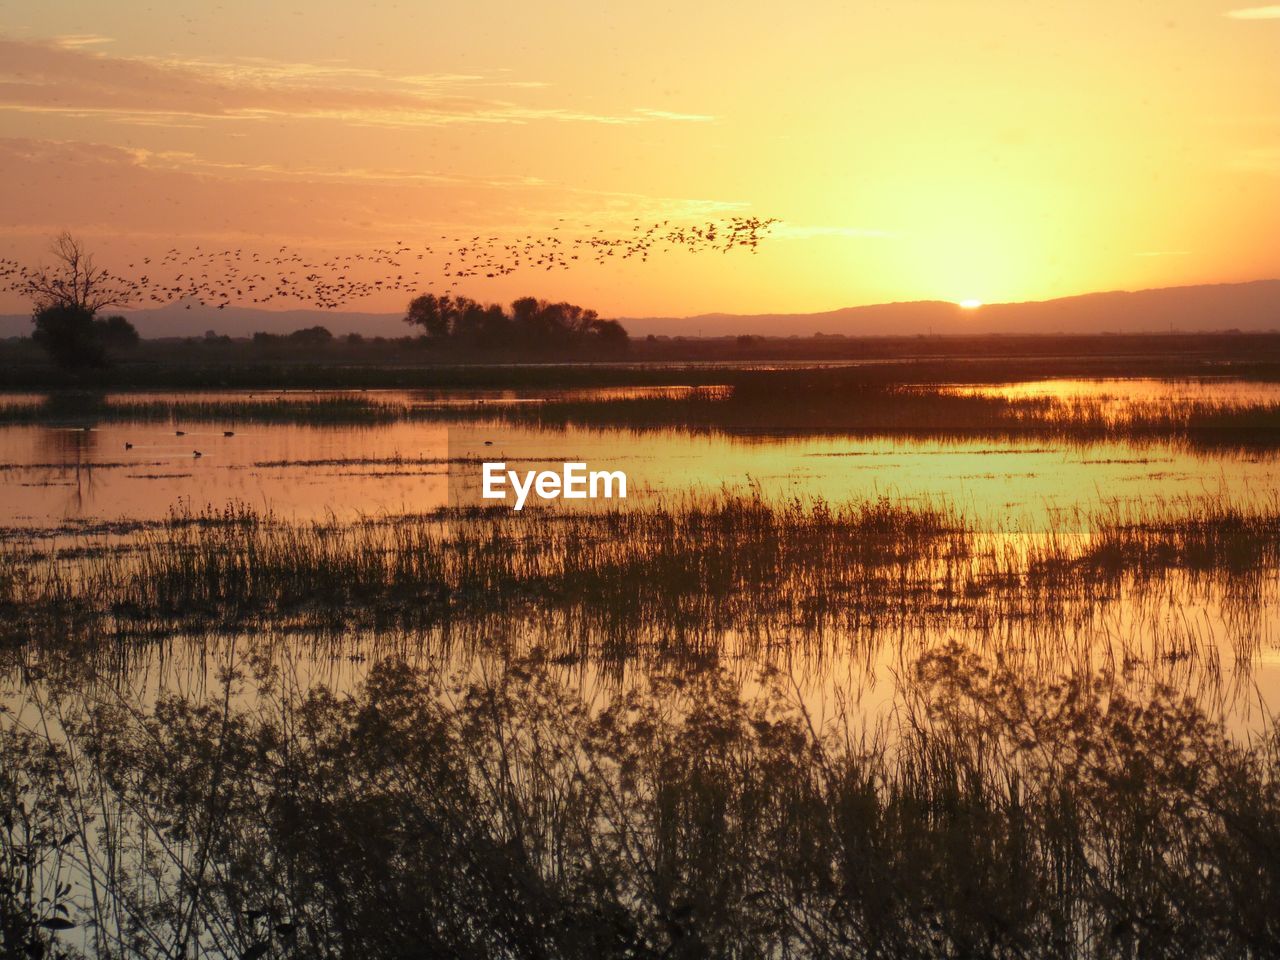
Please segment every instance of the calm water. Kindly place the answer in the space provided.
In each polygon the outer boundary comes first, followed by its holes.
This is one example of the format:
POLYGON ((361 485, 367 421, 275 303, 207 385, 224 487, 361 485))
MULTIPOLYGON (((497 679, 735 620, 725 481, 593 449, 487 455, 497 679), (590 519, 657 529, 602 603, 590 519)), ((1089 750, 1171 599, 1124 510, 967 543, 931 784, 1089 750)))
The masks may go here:
MULTIPOLYGON (((637 396, 681 396, 691 388, 676 386, 642 390, 369 392, 359 397, 416 409, 415 420, 374 425, 256 424, 235 417, 234 404, 276 400, 304 402, 330 395, 311 393, 113 394, 107 404, 191 401, 229 405, 225 421, 93 422, 70 412, 57 423, 0 426, 0 537, 17 550, 116 543, 133 535, 117 523, 162 519, 172 511, 242 503, 296 521, 421 513, 478 493, 481 460, 502 460, 522 470, 574 461, 629 473, 631 505, 721 491, 758 491, 767 498, 892 499, 899 502, 956 506, 985 536, 1013 554, 1052 536, 1077 538, 1076 515, 1114 504, 1161 504, 1172 515, 1201 496, 1236 505, 1273 504, 1280 489, 1280 455, 1271 451, 1204 450, 1168 443, 892 439, 844 436, 736 435, 578 427, 515 426, 501 421, 500 410, 567 397, 580 402, 637 396), (430 420, 431 409, 452 415, 461 406, 476 416, 430 420)), ((1122 578, 1096 598, 1064 606, 1061 617, 995 615, 981 626, 954 620, 897 621, 891 616, 857 627, 814 628, 783 620, 757 634, 709 624, 706 645, 693 655, 663 646, 663 624, 638 627, 637 654, 612 659, 590 645, 573 654, 567 613, 422 629, 359 630, 321 636, 274 623, 236 634, 170 636, 99 644, 76 655, 74 698, 85 704, 147 711, 162 694, 217 698, 223 672, 256 659, 275 665, 291 698, 321 683, 336 691, 355 691, 378 659, 390 655, 468 679, 499 672, 514 652, 569 649, 547 667, 556 682, 593 710, 629 688, 645 689, 646 672, 666 658, 688 670, 700 664, 725 671, 746 695, 758 689, 761 666, 777 668, 817 729, 849 716, 866 731, 892 731, 910 694, 913 665, 923 653, 955 643, 1041 679, 1112 670, 1140 689, 1164 683, 1225 720, 1231 735, 1244 740, 1268 729, 1280 707, 1280 583, 1272 570, 1249 582, 1244 604, 1232 591, 1234 581, 1177 570, 1152 587, 1122 578)), ((1107 380, 1041 382, 953 389, 1014 397, 1085 398, 1103 403, 1197 401, 1231 404, 1280 402, 1280 385, 1107 380)), ((9 725, 49 731, 56 644, 20 650, 0 676, 0 702, 9 725)), ((77 918, 91 914, 84 866, 61 868, 77 918)), ((253 684, 242 684, 227 704, 246 715, 263 708, 253 684)), ((88 947, 96 933, 87 924, 64 934, 64 942, 88 947)), ((0 398, 0 405, 45 402, 33 396, 0 398)), ((544 510, 572 509, 559 500, 544 510)))
MULTIPOLYGON (((67 423, 0 427, 0 525, 19 536, 70 542, 100 524, 162 518, 176 508, 218 507, 234 500, 296 520, 424 512, 478 491, 481 458, 524 470, 574 460, 629 473, 631 503, 717 491, 758 489, 768 497, 823 497, 833 501, 871 497, 956 505, 984 528, 1015 538, 1070 528, 1072 513, 1116 502, 1178 501, 1208 495, 1241 504, 1268 501, 1280 490, 1280 458, 1272 453, 1203 452, 1163 443, 1046 444, 1041 441, 941 440, 760 435, 749 437, 615 429, 514 426, 489 417, 458 422, 421 420, 375 425, 241 424, 231 411, 224 422, 67 423)), ((1112 604, 1107 614, 1074 626, 1072 640, 1079 659, 1142 657, 1158 643, 1187 642, 1212 653, 1212 686, 1240 718, 1255 716, 1258 702, 1280 709, 1280 661, 1275 640, 1280 619, 1273 594, 1243 623, 1210 592, 1170 589, 1152 601, 1112 604)), ((883 704, 892 698, 885 680, 907 652, 940 640, 935 636, 828 637, 818 653, 775 644, 770 657, 783 660, 820 703, 842 690, 883 704)), ((955 389, 1010 395, 1157 400, 1183 398, 1239 403, 1280 400, 1280 384, 1106 380, 1043 382, 955 389)), ((644 395, 679 396, 690 388, 675 386, 621 391, 370 391, 359 396, 391 404, 431 408, 539 403, 564 396, 585 400, 644 395)), ((387 637, 363 637, 328 658, 306 654, 307 644, 282 644, 278 655, 306 661, 305 675, 327 676, 338 663, 344 683, 387 637)), ((108 404, 158 400, 234 403, 276 399, 312 401, 323 393, 219 393, 112 395, 108 404)), ((1007 648, 1035 649, 1058 624, 1005 624, 1007 648)), ((761 652, 723 637, 723 659, 742 661, 745 676, 761 652)), ((181 657, 186 683, 197 682, 207 648, 199 658, 181 657)), ((1171 669, 1187 685, 1204 684, 1176 658, 1171 669)), ((156 665, 146 656, 134 668, 156 676, 156 665)), ((580 665, 582 682, 595 683, 590 665, 580 665)), ((991 637, 968 636, 969 645, 990 644, 991 637)), ((559 500, 547 509, 569 509, 559 500)))
MULTIPOLYGON (((732 436, 600 428, 519 426, 488 419, 446 422, 417 419, 380 425, 241 424, 230 412, 224 422, 78 422, 74 416, 55 424, 0 426, 0 479, 6 492, 0 507, 0 526, 31 529, 163 517, 179 503, 197 508, 239 501, 294 519, 428 511, 449 502, 450 494, 468 496, 479 487, 481 460, 501 460, 523 471, 573 460, 628 472, 632 500, 757 487, 770 496, 819 496, 836 501, 880 495, 951 502, 984 525, 1002 529, 1039 529, 1063 513, 1109 501, 1213 495, 1244 504, 1280 490, 1280 460, 1273 453, 1203 452, 1161 443, 1046 444, 1042 441, 936 440, 852 437, 732 436)), ((956 390, 1044 395, 1155 399, 1178 396, 1234 403, 1280 400, 1280 385, 1143 381, 1061 381, 956 390)), ((681 395, 688 387, 556 391, 368 391, 361 398, 425 409, 465 406, 478 411, 567 397, 583 400, 642 395, 681 395)), ((151 400, 235 403, 263 400, 308 401, 324 393, 113 394, 109 405, 151 400)))

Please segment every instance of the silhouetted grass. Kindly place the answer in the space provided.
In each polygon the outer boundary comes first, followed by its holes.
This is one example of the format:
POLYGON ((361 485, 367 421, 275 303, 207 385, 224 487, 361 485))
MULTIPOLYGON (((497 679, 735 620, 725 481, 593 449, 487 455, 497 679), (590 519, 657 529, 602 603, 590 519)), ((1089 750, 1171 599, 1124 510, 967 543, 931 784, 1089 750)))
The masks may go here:
POLYGON ((1031 534, 981 530, 945 504, 902 504, 882 498, 834 506, 821 500, 772 502, 758 496, 723 495, 590 513, 464 509, 348 523, 287 523, 242 506, 215 513, 174 515, 167 523, 140 528, 126 543, 90 538, 51 554, 20 541, 0 548, 0 607, 10 640, 112 632, 164 634, 185 629, 234 629, 268 622, 321 630, 550 620, 568 643, 580 636, 617 644, 616 656, 648 643, 695 649, 729 633, 800 638, 900 624, 948 623, 977 629, 1026 620, 1066 624, 1128 594, 1137 596, 1175 575, 1189 599, 1200 582, 1238 610, 1258 606, 1280 562, 1280 503, 1236 507, 1211 497, 1060 517, 1051 529, 1031 534))
POLYGON ((384 424, 408 418, 413 413, 407 406, 356 394, 310 397, 295 395, 256 398, 230 397, 226 400, 198 399, 185 400, 140 398, 133 396, 127 399, 111 398, 107 394, 52 395, 43 402, 16 403, 0 407, 0 423, 55 423, 76 425, 111 422, 278 423, 384 424))
POLYGON ((1280 334, 1196 334, 956 336, 927 337, 773 338, 744 350, 734 339, 632 341, 629 363, 461 363, 443 358, 428 343, 408 338, 360 345, 292 346, 286 351, 262 350, 248 342, 230 343, 146 341, 110 369, 79 372, 59 371, 36 345, 29 341, 0 341, 0 390, 49 389, 92 386, 137 389, 304 389, 462 387, 557 387, 670 383, 673 370, 679 383, 718 383, 716 368, 861 363, 864 378, 881 383, 1008 382, 1049 377, 1210 377, 1224 374, 1270 381, 1280 380, 1280 334))
POLYGON ((820 723, 771 678, 752 696, 721 671, 653 675, 601 705, 584 700, 535 656, 487 675, 451 678, 384 660, 357 690, 295 689, 267 669, 234 661, 212 695, 169 695, 144 708, 129 690, 88 700, 51 682, 34 681, 22 710, 0 721, 0 875, 12 891, 3 946, 12 953, 81 936, 93 956, 558 957, 854 957, 1264 958, 1280 952, 1280 739, 1272 723, 1254 740, 1232 740, 1219 721, 1166 689, 1136 687, 1109 673, 1031 678, 951 646, 917 662, 905 679, 893 728, 866 729, 848 714, 820 723))
POLYGON ((657 507, 587 515, 468 510, 348 524, 286 524, 243 507, 199 516, 179 515, 163 527, 142 530, 126 545, 28 561, 16 548, 0 554, 0 585, 6 608, 22 616, 52 613, 72 619, 235 623, 262 616, 295 618, 316 625, 407 620, 428 623, 537 607, 575 609, 624 624, 669 613, 675 626, 704 627, 751 611, 751 591, 792 571, 810 574, 829 564, 844 566, 918 560, 919 551, 958 530, 956 518, 946 512, 895 507, 883 499, 835 511, 824 504, 770 506, 760 499, 729 497, 703 503, 691 500, 673 510, 657 507))
POLYGON ((581 426, 637 431, 674 430, 741 435, 852 435, 945 438, 1033 439, 1082 443, 1117 440, 1186 443, 1197 447, 1272 448, 1280 444, 1280 403, 1192 399, 1111 401, 1085 397, 1015 397, 958 393, 944 387, 882 383, 866 368, 718 372, 723 385, 678 396, 653 395, 581 399, 550 397, 535 403, 505 404, 480 401, 453 406, 416 405, 398 394, 368 394, 180 399, 140 397, 112 398, 103 394, 55 394, 44 400, 0 405, 0 423, 50 423, 79 426, 108 422, 378 424, 406 421, 441 422, 482 419, 550 427, 581 426))
MULTIPOLYGON (((1271 448, 1280 443, 1280 403, 1234 403, 1197 399, 1109 402, 1095 398, 1012 397, 956 393, 931 387, 868 385, 839 371, 807 371, 740 377, 726 397, 697 395, 679 398, 646 397, 591 401, 555 401, 528 407, 499 409, 485 413, 506 421, 551 426, 595 426, 642 431, 674 429, 742 435, 847 435, 1059 440, 1072 442, 1129 441, 1182 441, 1201 447, 1271 448)), ((452 416, 476 415, 457 410, 452 416)))

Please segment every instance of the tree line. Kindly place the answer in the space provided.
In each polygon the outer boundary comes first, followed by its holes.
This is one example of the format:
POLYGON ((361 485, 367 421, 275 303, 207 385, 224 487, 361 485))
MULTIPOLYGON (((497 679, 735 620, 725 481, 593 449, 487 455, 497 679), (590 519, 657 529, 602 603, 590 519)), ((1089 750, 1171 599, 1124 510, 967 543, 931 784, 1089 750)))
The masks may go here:
MULTIPOLYGON (((628 333, 618 321, 601 319, 596 311, 574 304, 526 297, 515 300, 508 311, 498 304, 485 305, 464 296, 425 294, 411 300, 403 320, 420 331, 424 340, 448 354, 499 355, 515 359, 549 355, 567 355, 598 358, 624 355, 629 345, 628 333)), ((54 265, 36 272, 31 284, 33 299, 33 338, 59 367, 74 369, 106 366, 111 351, 136 346, 140 336, 125 316, 99 316, 106 308, 127 306, 127 300, 106 270, 96 267, 92 255, 70 234, 62 233, 53 244, 54 265)), ((257 333, 252 340, 257 345, 317 346, 333 341, 331 332, 319 325, 284 335, 257 333)), ((353 335, 347 340, 358 343, 362 338, 353 335)))
POLYGON ((601 319, 596 311, 566 302, 552 302, 528 296, 515 300, 508 311, 498 304, 484 305, 468 297, 426 294, 412 300, 404 319, 407 324, 421 328, 428 340, 466 350, 517 351, 522 353, 571 352, 600 356, 620 355, 626 351, 629 341, 627 331, 618 321, 601 319))

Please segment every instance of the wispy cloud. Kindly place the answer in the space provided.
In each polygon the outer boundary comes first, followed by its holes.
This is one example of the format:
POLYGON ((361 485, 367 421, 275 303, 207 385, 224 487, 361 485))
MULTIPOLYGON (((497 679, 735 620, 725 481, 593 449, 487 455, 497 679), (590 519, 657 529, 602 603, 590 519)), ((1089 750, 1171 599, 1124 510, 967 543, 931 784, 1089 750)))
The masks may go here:
POLYGON ((697 222, 748 211, 746 203, 702 198, 668 197, 597 189, 525 176, 461 176, 421 170, 346 168, 340 171, 262 163, 212 160, 187 151, 146 149, 80 141, 0 138, 0 201, 6 213, 0 236, 51 234, 68 225, 82 232, 102 232, 122 238, 191 235, 288 238, 332 245, 355 244, 396 231, 422 237, 466 228, 510 236, 563 223, 565 236, 602 228, 630 231, 635 221, 697 222))
POLYGON ((1267 6, 1235 9, 1229 11, 1224 15, 1229 18, 1243 20, 1257 20, 1280 19, 1280 4, 1267 6))
POLYGON ((671 121, 706 121, 714 118, 700 114, 644 109, 605 113, 527 103, 516 97, 538 86, 506 77, 467 74, 399 75, 333 62, 314 64, 247 59, 231 62, 114 56, 89 49, 108 38, 76 35, 45 43, 0 39, 0 109, 169 125, 193 122, 310 119, 369 126, 428 126, 463 123, 520 124, 546 121, 616 125, 671 121))
POLYGON ((233 179, 249 179, 319 183, 424 184, 498 188, 528 188, 546 185, 546 181, 527 176, 461 176, 420 170, 344 168, 337 170, 308 166, 283 165, 272 163, 234 162, 209 160, 189 151, 116 148, 135 165, 154 171, 176 172, 233 179))
POLYGON ((712 115, 685 113, 657 109, 643 108, 637 108, 634 112, 646 118, 684 122, 711 122, 717 118, 712 115))
POLYGON ((77 49, 115 42, 113 38, 93 34, 77 35, 66 35, 55 37, 52 42, 56 46, 63 49, 77 49))

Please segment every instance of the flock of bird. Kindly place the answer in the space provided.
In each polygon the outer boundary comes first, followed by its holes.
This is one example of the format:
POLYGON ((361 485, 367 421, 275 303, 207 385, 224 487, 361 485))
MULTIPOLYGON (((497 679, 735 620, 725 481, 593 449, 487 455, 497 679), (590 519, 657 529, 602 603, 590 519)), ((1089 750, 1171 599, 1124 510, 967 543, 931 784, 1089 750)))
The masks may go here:
MULTIPOLYGON (((186 301, 225 308, 228 304, 309 306, 324 309, 339 308, 352 301, 384 293, 450 292, 466 279, 504 277, 521 270, 564 271, 579 263, 609 263, 611 259, 647 261, 652 253, 683 249, 695 253, 748 249, 753 253, 776 219, 733 217, 696 226, 681 226, 666 220, 645 226, 637 217, 628 232, 612 235, 588 223, 578 230, 561 221, 550 233, 505 240, 495 235, 441 236, 435 241, 415 244, 401 241, 366 253, 353 253, 316 261, 285 245, 265 254, 245 248, 207 249, 197 245, 190 251, 174 247, 157 257, 141 257, 128 265, 128 273, 105 272, 101 280, 117 293, 117 305, 150 306, 186 301)), ((0 291, 31 297, 48 268, 27 266, 14 259, 0 259, 0 291)))

